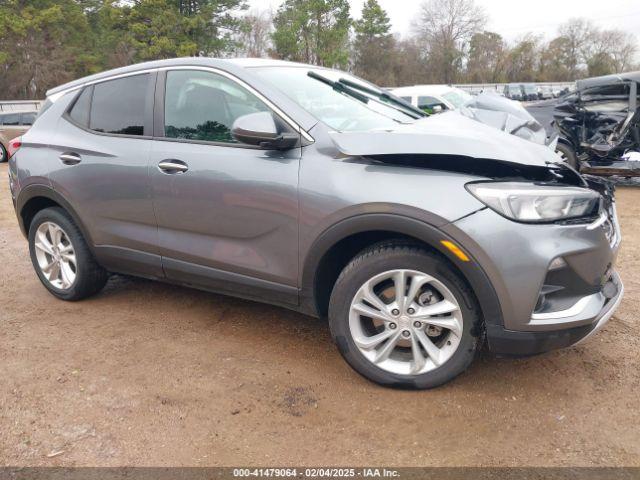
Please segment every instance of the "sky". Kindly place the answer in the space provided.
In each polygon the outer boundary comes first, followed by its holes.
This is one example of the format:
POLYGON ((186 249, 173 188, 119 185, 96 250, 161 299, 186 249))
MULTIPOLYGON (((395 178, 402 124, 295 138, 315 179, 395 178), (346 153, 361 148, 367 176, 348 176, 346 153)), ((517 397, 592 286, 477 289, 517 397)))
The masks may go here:
MULTIPOLYGON (((555 36, 558 25, 573 17, 582 17, 588 19, 601 28, 616 28, 640 35, 640 0, 475 0, 477 4, 484 8, 489 18, 487 29, 499 33, 509 41, 514 41, 528 32, 544 35, 548 40, 555 36)), ((391 19, 394 32, 404 36, 410 33, 412 23, 419 11, 422 0, 379 0, 380 5, 388 12, 391 19)), ((264 10, 270 8, 277 9, 283 0, 248 0, 250 7, 264 10)), ((350 0, 352 17, 359 18, 364 0, 350 0)))

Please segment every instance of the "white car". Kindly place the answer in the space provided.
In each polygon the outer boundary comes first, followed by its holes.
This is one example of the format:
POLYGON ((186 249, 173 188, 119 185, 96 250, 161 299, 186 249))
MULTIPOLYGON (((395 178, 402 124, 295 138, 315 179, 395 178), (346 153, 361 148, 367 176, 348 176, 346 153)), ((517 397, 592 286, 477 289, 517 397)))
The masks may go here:
POLYGON ((460 108, 473 100, 473 96, 461 89, 444 85, 417 85, 419 86, 404 87, 393 89, 392 93, 428 113, 434 113, 445 110, 455 110, 460 108))
POLYGON ((505 98, 492 91, 484 92, 474 96, 461 89, 444 85, 419 85, 408 87, 402 87, 390 90, 392 94, 408 102, 429 114, 439 113, 444 111, 455 110, 461 114, 537 144, 555 146, 555 138, 548 138, 543 126, 524 108, 520 102, 505 98))

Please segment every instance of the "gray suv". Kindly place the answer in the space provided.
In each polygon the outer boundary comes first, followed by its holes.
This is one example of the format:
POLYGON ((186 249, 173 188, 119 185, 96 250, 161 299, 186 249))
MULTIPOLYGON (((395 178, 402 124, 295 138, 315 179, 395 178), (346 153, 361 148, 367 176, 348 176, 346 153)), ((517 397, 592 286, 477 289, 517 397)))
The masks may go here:
POLYGON ((19 224, 29 243, 32 264, 43 285, 60 300, 79 300, 100 291, 111 272, 140 276, 275 304, 317 317, 326 317, 338 350, 357 372, 387 387, 429 388, 445 383, 465 370, 486 340, 490 349, 500 355, 529 355, 571 345, 595 333, 607 322, 622 299, 623 287, 613 268, 620 241, 612 188, 605 181, 578 175, 550 150, 453 112, 429 116, 397 97, 342 71, 269 60, 219 60, 202 58, 169 60, 136 65, 88 77, 53 89, 32 129, 12 143, 9 173, 11 190, 19 224))

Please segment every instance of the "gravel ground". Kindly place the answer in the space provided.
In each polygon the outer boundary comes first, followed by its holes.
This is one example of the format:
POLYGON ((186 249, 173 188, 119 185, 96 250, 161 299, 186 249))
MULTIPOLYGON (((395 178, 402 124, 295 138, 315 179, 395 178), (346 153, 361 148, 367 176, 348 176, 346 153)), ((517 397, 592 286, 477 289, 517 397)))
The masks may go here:
MULTIPOLYGON (((497 359, 486 354, 456 381, 436 390, 417 392, 387 390, 365 381, 347 366, 333 346, 325 323, 283 309, 143 280, 113 277, 101 295, 75 304, 56 300, 39 284, 29 261, 27 243, 19 232, 6 181, 0 181, 0 422, 0 465, 120 466, 355 465, 420 466, 497 466, 640 465, 640 364, 637 315, 639 309, 640 189, 621 188, 618 195, 624 241, 618 264, 628 292, 620 308, 607 327, 587 344, 528 359, 497 359)), ((6 179, 7 164, 1 164, 0 179, 6 179)))

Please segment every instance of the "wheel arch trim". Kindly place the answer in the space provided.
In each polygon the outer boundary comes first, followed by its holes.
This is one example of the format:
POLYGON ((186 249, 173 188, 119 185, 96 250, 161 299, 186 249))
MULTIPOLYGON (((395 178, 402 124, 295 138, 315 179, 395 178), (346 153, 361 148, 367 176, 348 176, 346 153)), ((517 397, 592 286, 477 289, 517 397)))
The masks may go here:
POLYGON ((89 247, 93 254, 93 243, 88 231, 75 210, 72 206, 63 196, 48 185, 40 184, 31 184, 20 190, 16 200, 16 211, 20 228, 24 236, 28 238, 28 231, 29 225, 25 225, 23 212, 26 205, 32 200, 36 198, 46 198, 60 205, 72 218, 74 222, 78 227, 86 240, 89 247))
POLYGON ((306 255, 302 264, 301 281, 301 307, 304 312, 319 316, 320 312, 316 296, 316 274, 324 258, 335 245, 351 236, 361 233, 380 231, 391 232, 417 239, 440 253, 459 269, 473 291, 480 305, 485 322, 503 326, 503 314, 498 296, 482 265, 464 244, 439 228, 420 220, 402 215, 389 213, 372 213, 359 215, 341 220, 323 231, 313 243, 306 255), (469 258, 470 262, 463 262, 440 243, 444 240, 455 242, 469 258))

